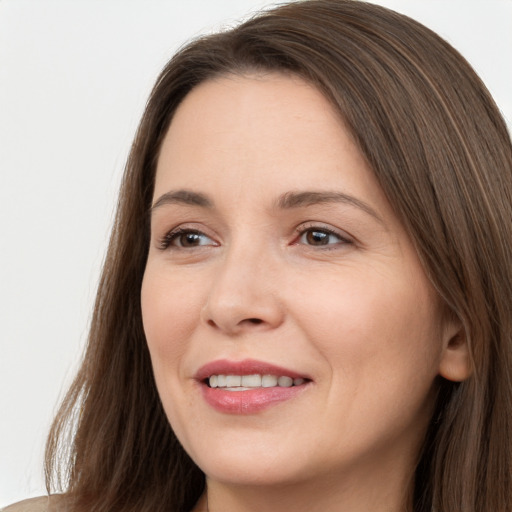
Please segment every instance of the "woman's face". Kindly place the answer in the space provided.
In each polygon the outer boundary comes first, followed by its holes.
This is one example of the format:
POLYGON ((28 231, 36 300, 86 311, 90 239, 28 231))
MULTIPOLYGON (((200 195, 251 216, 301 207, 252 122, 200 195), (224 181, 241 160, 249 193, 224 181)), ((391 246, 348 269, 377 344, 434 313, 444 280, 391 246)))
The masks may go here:
POLYGON ((434 381, 445 359, 452 328, 441 321, 440 307, 411 242, 351 137, 327 100, 316 89, 297 78, 270 74, 222 77, 199 85, 183 100, 166 135, 158 162, 151 222, 151 243, 142 289, 143 320, 158 390, 170 423, 186 451, 213 482, 268 484, 300 481, 327 475, 377 480, 412 469, 433 407, 434 381))

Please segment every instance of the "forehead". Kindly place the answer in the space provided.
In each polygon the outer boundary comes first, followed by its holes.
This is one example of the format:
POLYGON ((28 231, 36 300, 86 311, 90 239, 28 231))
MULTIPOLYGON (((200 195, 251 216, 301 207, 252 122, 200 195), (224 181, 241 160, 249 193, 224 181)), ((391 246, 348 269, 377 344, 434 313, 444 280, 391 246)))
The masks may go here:
POLYGON ((171 188, 202 189, 217 185, 215 194, 238 192, 255 195, 261 192, 268 197, 271 191, 276 195, 291 190, 328 188, 365 196, 372 195, 380 202, 384 197, 365 160, 333 106, 316 88, 299 78, 280 74, 224 76, 200 84, 187 95, 177 110, 163 142, 157 167, 155 196, 165 193, 171 188))
MULTIPOLYGON (((280 74, 267 74, 246 76, 228 75, 207 81, 194 88, 185 98, 178 108, 167 133, 162 150, 162 156, 173 151, 175 157, 211 158, 221 151, 242 149, 253 162, 255 156, 263 156, 271 150, 278 148, 291 148, 297 140, 308 139, 311 150, 328 149, 330 140, 320 137, 311 137, 312 133, 321 130, 323 136, 328 129, 333 134, 338 132, 338 145, 344 145, 348 138, 342 127, 341 120, 330 104, 318 90, 299 78, 280 74)), ((296 148, 288 157, 292 157, 298 152, 296 148)))

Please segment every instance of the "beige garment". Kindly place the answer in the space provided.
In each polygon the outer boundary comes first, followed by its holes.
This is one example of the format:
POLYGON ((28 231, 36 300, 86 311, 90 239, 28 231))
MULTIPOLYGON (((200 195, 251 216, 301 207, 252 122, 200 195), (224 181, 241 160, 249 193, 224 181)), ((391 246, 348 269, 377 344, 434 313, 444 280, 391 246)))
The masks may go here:
POLYGON ((62 508, 56 504, 60 501, 58 494, 50 497, 46 496, 28 499, 8 506, 0 511, 1 512, 56 512, 58 511, 63 512, 62 508))

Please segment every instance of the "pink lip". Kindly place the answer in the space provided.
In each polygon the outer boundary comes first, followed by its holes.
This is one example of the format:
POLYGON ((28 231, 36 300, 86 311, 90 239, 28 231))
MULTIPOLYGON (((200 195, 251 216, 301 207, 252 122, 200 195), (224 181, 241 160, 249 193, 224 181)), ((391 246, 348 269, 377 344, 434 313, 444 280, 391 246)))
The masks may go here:
POLYGON ((271 364, 254 360, 233 361, 225 360, 217 360, 202 366, 198 371, 195 376, 200 385, 203 397, 208 404, 219 412, 230 414, 253 414, 264 410, 279 403, 292 399, 310 387, 311 379, 305 375, 271 364), (210 388, 205 380, 212 375, 251 375, 253 374, 287 376, 294 378, 303 378, 307 381, 300 386, 284 387, 259 388, 243 391, 227 391, 223 388, 210 388))

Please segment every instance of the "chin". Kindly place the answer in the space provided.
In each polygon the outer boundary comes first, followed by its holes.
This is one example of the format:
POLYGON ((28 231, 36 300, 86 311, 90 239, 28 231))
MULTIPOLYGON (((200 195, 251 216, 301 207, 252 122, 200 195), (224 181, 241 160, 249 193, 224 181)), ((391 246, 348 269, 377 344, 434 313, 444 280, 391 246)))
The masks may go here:
POLYGON ((236 457, 227 457, 222 460, 214 462, 206 461, 199 466, 206 475, 208 479, 231 485, 240 486, 264 486, 268 487, 275 486, 292 485, 304 479, 304 471, 302 471, 295 466, 291 468, 290 459, 283 461, 269 460, 269 458, 260 455, 258 460, 252 459, 243 461, 236 457))
POLYGON ((268 486, 290 484, 304 479, 305 475, 315 473, 309 466, 312 458, 297 452, 298 443, 289 438, 287 439, 280 435, 278 440, 267 432, 262 432, 257 435, 252 435, 248 433, 234 432, 231 436, 226 433, 202 439, 203 443, 184 444, 185 448, 193 460, 209 479, 229 484, 245 486, 268 486))

